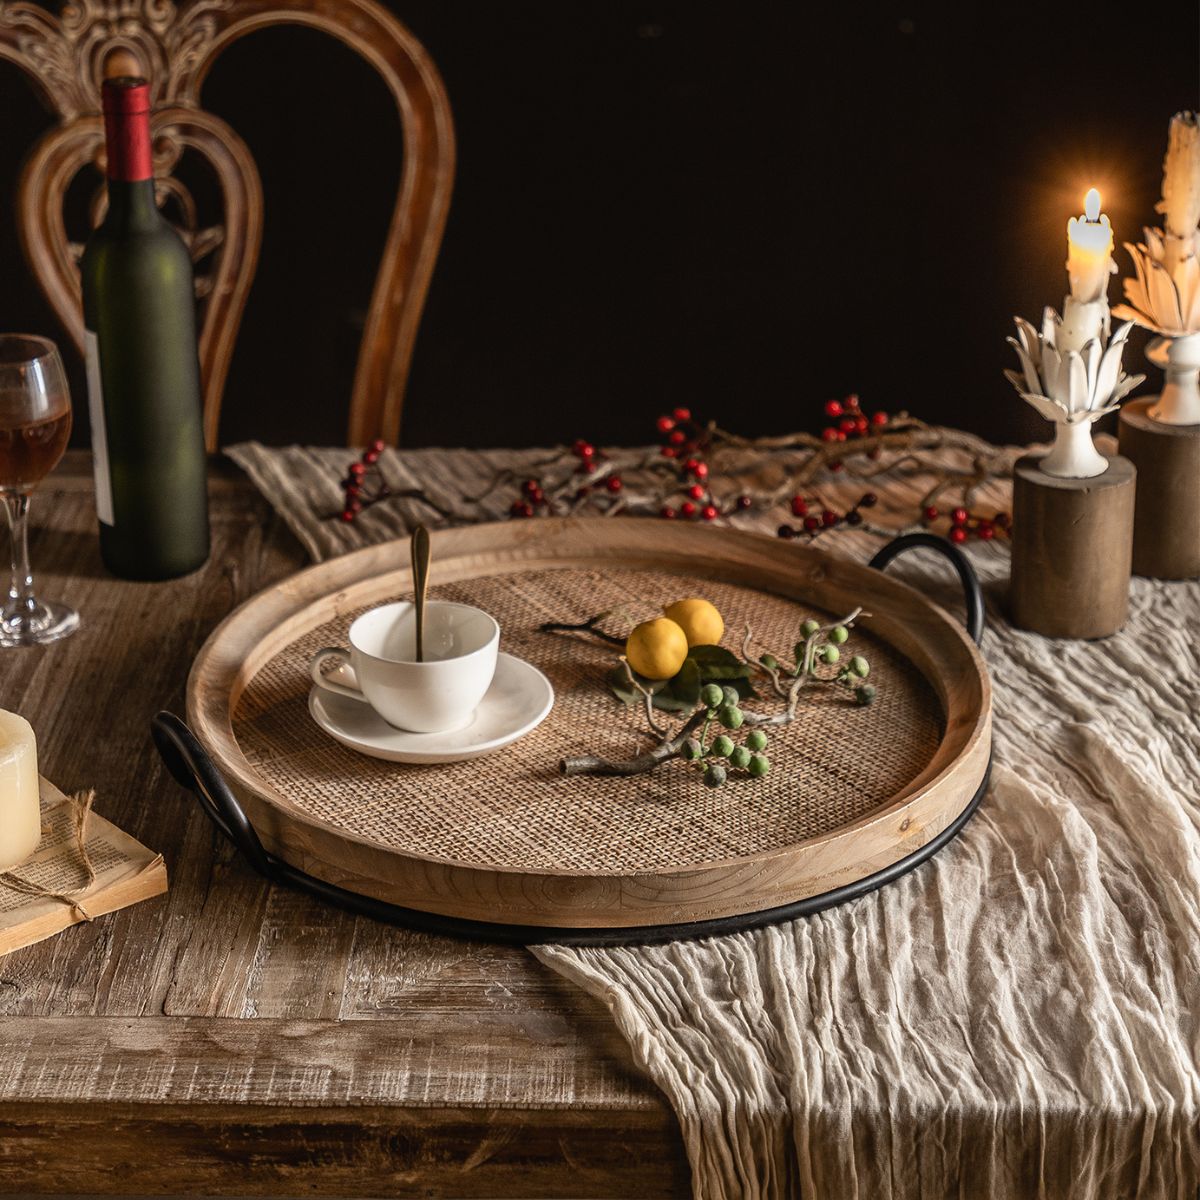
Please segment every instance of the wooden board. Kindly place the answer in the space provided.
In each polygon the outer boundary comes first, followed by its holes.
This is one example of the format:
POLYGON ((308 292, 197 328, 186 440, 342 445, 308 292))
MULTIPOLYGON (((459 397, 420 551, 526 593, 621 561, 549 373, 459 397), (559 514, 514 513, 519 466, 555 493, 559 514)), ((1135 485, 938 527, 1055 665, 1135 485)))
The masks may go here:
MULTIPOLYGON (((751 854, 691 848, 677 860, 644 866, 501 861, 474 850, 436 854, 361 831, 361 822, 341 811, 335 820, 312 805, 304 777, 270 775, 259 754, 248 755, 237 709, 262 672, 316 629, 326 631, 365 607, 406 594, 411 585, 406 542, 375 546, 312 568, 259 595, 239 608, 213 633, 196 660, 188 684, 188 721, 225 775, 269 850, 306 872, 358 892, 409 908, 472 920, 572 929, 676 924, 760 911, 823 893, 873 874, 915 852, 955 820, 984 778, 990 754, 991 697, 982 658, 956 621, 913 589, 862 565, 739 531, 631 520, 565 519, 475 527, 435 534, 433 583, 440 586, 508 577, 529 578, 539 572, 659 572, 711 579, 840 615, 864 603, 871 634, 923 681, 940 710, 941 734, 924 765, 900 786, 845 824, 800 840, 757 846, 751 854)), ((864 730, 858 736, 886 738, 888 729, 864 730)), ((312 727, 312 743, 324 737, 312 727)))

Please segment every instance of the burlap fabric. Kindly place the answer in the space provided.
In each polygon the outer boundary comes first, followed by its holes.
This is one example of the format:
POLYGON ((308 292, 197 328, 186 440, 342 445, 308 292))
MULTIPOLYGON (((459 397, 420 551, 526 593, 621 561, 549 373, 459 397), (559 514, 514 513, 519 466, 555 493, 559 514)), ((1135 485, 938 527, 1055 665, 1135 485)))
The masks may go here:
MULTIPOLYGON (((846 1200, 919 1197, 1064 1198, 1195 1197, 1200 1179, 1200 1070, 1200 787, 1199 584, 1134 580, 1130 623, 1119 635, 1098 643, 1059 643, 1012 630, 999 607, 1009 559, 1002 543, 969 548, 989 593, 989 628, 984 647, 995 688, 996 769, 990 794, 961 837, 927 864, 877 893, 815 917, 755 932, 696 942, 624 949, 534 948, 538 957, 606 1003, 639 1062, 669 1097, 681 1121, 698 1197, 799 1196, 846 1200)), ((321 519, 335 503, 346 451, 267 450, 244 445, 233 452, 317 556, 337 552, 383 528, 340 528, 321 519)), ((538 453, 509 456, 430 451, 389 457, 389 467, 446 495, 480 486, 497 464, 536 462, 538 453)), ((883 521, 909 519, 925 481, 905 476, 875 483, 883 521)), ((950 607, 958 600, 943 568, 911 563, 902 570, 950 607)), ((863 560, 880 544, 875 534, 844 529, 826 537, 825 546, 863 560)), ((863 486, 839 479, 822 491, 844 504, 863 486)), ((979 507, 1007 508, 1007 485, 985 488, 979 507)), ((782 513, 738 517, 751 527, 774 528, 782 513)), ((401 518, 372 511, 380 526, 401 518)), ((512 495, 493 499, 494 516, 512 495)))
POLYGON ((622 713, 603 684, 615 651, 578 635, 537 633, 544 620, 581 620, 608 609, 613 630, 662 611, 663 605, 683 595, 709 595, 737 630, 750 622, 758 646, 786 650, 795 641, 801 620, 815 610, 731 584, 642 570, 598 571, 562 569, 470 581, 431 589, 431 596, 478 605, 501 622, 503 649, 539 666, 555 687, 555 708, 539 728, 499 755, 465 763, 400 770, 315 735, 307 710, 310 658, 321 646, 344 644, 355 611, 320 625, 281 650, 256 673, 243 694, 233 721, 238 742, 260 775, 313 815, 390 847, 485 866, 633 873, 768 852, 850 823, 886 802, 925 769, 943 729, 939 702, 923 676, 865 628, 855 630, 853 648, 868 655, 880 696, 869 709, 860 708, 845 691, 814 693, 802 720, 771 734, 773 769, 765 780, 715 790, 705 787, 698 771, 666 770, 625 778, 562 778, 559 759, 585 752, 623 759, 645 748, 642 719, 622 713))

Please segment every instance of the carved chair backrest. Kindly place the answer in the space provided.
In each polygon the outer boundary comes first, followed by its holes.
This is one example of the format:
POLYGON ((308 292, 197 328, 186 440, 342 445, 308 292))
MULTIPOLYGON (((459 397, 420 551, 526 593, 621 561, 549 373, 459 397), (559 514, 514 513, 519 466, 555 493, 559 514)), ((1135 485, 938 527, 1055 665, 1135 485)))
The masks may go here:
MULTIPOLYGON (((221 399, 237 331, 257 262, 263 215, 260 178, 246 145, 226 122, 201 108, 199 93, 205 76, 220 51, 245 34, 269 25, 298 24, 321 30, 355 50, 383 76, 399 107, 403 137, 403 162, 400 186, 367 318, 353 387, 347 441, 357 445, 376 437, 396 441, 415 336, 445 222, 454 175, 454 131, 447 97, 436 67, 410 32, 375 0, 186 0, 178 7, 170 0, 71 0, 58 16, 26 0, 0 0, 0 55, 23 68, 59 122, 37 142, 22 171, 17 196, 18 234, 35 277, 82 354, 83 324, 77 262, 83 246, 69 240, 63 206, 73 180, 89 165, 103 168, 104 140, 99 98, 102 79, 118 74, 142 74, 150 80, 156 181, 160 205, 168 206, 196 264, 201 317, 199 350, 204 393, 206 441, 210 450, 217 449, 221 399), (173 172, 186 149, 198 153, 215 174, 224 207, 222 224, 200 228, 193 196, 173 172)), ((104 189, 98 186, 90 206, 93 223, 103 216, 104 189)))

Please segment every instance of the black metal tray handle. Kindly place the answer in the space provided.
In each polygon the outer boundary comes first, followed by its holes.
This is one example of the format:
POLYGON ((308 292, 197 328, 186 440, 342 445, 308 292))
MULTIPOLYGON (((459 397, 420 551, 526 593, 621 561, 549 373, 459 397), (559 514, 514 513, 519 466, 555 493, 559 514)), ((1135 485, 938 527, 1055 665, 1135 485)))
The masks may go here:
POLYGON ((870 567, 883 570, 898 557, 915 549, 930 549, 944 556, 955 569, 963 589, 966 611, 966 628, 976 645, 981 645, 985 624, 985 602, 978 578, 968 558, 959 548, 945 538, 926 532, 918 532, 898 537, 882 548, 869 562, 870 567))
MULTIPOLYGON (((270 882, 297 888, 346 910, 375 919, 436 934, 521 944, 545 942, 582 945, 613 945, 713 936, 812 914, 866 894, 904 874, 933 855, 962 829, 987 790, 989 769, 974 796, 954 822, 913 854, 862 880, 795 903, 755 913, 670 926, 577 930, 471 921, 407 909, 333 885, 297 869, 266 850, 234 794, 189 727, 175 715, 164 710, 153 719, 151 729, 155 744, 171 776, 184 788, 193 793, 216 828, 238 848, 251 867, 270 882)), ((964 589, 967 631, 978 645, 984 629, 984 602, 978 579, 966 556, 946 539, 924 532, 900 536, 878 552, 868 565, 881 570, 899 555, 918 548, 932 549, 946 557, 955 568, 964 589)))

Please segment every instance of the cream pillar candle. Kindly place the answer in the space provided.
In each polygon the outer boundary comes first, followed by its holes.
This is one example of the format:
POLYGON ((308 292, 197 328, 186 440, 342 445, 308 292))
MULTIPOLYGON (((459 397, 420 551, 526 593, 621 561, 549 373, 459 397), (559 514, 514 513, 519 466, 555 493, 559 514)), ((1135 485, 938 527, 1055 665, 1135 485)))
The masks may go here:
POLYGON ((16 714, 0 710, 0 871, 7 870, 26 860, 36 850, 41 838, 40 804, 35 735, 28 721, 16 714))

